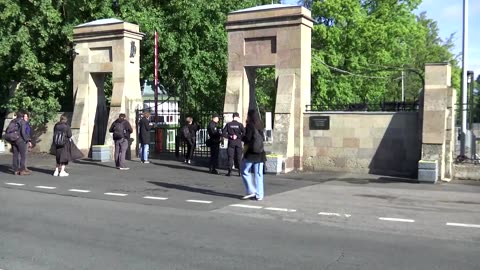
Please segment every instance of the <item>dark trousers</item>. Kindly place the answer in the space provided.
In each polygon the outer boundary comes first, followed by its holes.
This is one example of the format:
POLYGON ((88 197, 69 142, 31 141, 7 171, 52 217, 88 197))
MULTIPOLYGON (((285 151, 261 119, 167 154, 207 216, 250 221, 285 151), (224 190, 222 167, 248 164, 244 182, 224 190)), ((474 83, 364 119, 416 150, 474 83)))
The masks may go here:
POLYGON ((116 165, 116 167, 123 168, 125 167, 125 160, 127 149, 129 145, 129 143, 127 139, 122 139, 120 140, 115 140, 115 144, 114 157, 116 165))
POLYGON ((242 154, 243 150, 241 142, 240 143, 236 142, 229 142, 227 152, 228 156, 228 160, 229 170, 232 169, 234 164, 237 169, 240 169, 240 162, 242 158, 242 154))
POLYGON ((220 147, 219 143, 214 143, 210 148, 210 160, 209 165, 210 163, 210 168, 211 170, 216 169, 217 165, 218 165, 219 153, 220 147))
POLYGON ((66 147, 62 146, 60 147, 56 147, 56 153, 55 151, 56 157, 56 164, 59 165, 68 165, 68 162, 61 162, 61 157, 65 148, 66 147))
POLYGON ((26 165, 27 147, 27 143, 23 141, 19 138, 13 145, 12 143, 13 154, 12 167, 14 171, 22 171, 26 169, 26 165))
POLYGON ((185 158, 186 160, 190 160, 194 157, 193 156, 195 150, 196 144, 193 140, 193 142, 186 141, 187 150, 185 154, 185 158))

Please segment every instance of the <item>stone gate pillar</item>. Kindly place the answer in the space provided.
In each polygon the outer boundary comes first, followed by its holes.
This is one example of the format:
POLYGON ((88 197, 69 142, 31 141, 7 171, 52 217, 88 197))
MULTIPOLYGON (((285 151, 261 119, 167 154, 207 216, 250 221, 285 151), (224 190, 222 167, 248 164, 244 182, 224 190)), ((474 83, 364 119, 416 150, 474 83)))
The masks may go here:
POLYGON ((105 132, 105 142, 95 142, 101 144, 112 144, 112 137, 108 131, 109 125, 118 117, 119 113, 125 113, 129 122, 135 130, 135 109, 142 101, 140 87, 140 68, 139 64, 140 54, 140 42, 144 35, 138 31, 140 26, 115 19, 103 19, 80 25, 74 28, 75 57, 73 65, 73 73, 74 109, 71 126, 73 134, 79 148, 83 153, 88 153, 91 147, 93 132, 95 128, 100 132, 105 132), (110 108, 108 116, 104 115, 105 109, 105 95, 103 89, 107 73, 112 73, 112 81, 113 87, 110 108))
POLYGON ((274 119, 273 152, 285 156, 285 171, 301 170, 303 165, 303 113, 311 98, 311 31, 313 24, 310 11, 301 6, 281 5, 266 5, 233 12, 229 14, 226 26, 228 34, 228 53, 229 57, 228 72, 224 110, 227 121, 232 112, 239 112, 245 120, 250 102, 255 96, 254 82, 255 78, 255 69, 259 67, 275 67, 276 71, 277 92, 274 119))
POLYGON ((455 119, 455 102, 456 96, 455 91, 451 86, 451 66, 445 62, 438 64, 426 64, 425 69, 425 88, 423 92, 422 125, 422 148, 421 159, 419 163, 418 180, 426 182, 435 182, 438 180, 450 180, 453 176, 453 161, 455 137, 454 135, 455 119))

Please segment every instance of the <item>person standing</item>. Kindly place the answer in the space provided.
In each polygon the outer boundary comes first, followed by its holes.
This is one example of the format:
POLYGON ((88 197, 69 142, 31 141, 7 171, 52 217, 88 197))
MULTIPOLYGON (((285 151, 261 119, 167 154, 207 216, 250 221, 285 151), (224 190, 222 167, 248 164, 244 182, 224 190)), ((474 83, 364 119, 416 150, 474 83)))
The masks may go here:
MULTIPOLYGON (((29 121, 29 114, 27 113, 25 113, 23 117, 23 118, 25 122, 25 131, 27 135, 27 136, 31 138, 31 127, 29 121)), ((26 157, 28 153, 28 149, 32 147, 31 143, 29 146, 25 148, 25 157, 26 157)), ((29 170, 27 164, 25 160, 25 171, 29 173, 31 173, 31 170, 29 170)), ((20 157, 19 159, 19 165, 20 163, 20 157)))
POLYGON ((185 154, 185 158, 184 162, 190 164, 191 164, 191 160, 192 160, 196 145, 196 134, 200 127, 198 123, 193 123, 193 117, 190 117, 190 116, 186 118, 186 122, 184 126, 182 127, 181 132, 181 136, 187 147, 187 150, 185 154))
POLYGON ((219 152, 220 148, 221 136, 221 130, 217 128, 217 127, 219 120, 219 116, 216 112, 212 115, 212 119, 208 125, 207 130, 209 137, 209 141, 207 144, 208 147, 210 147, 210 156, 209 169, 209 173, 214 174, 219 174, 216 168, 218 164, 219 152))
POLYGON ((150 135, 150 131, 153 125, 154 124, 150 122, 150 111, 149 113, 148 111, 144 113, 142 118, 139 123, 139 138, 141 147, 140 148, 140 152, 141 162, 146 164, 150 163, 149 160, 149 153, 150 135))
POLYGON ((130 135, 133 131, 133 130, 130 124, 126 119, 126 115, 123 113, 121 113, 118 118, 118 119, 113 122, 109 130, 110 133, 113 133, 113 138, 115 146, 114 155, 115 162, 118 169, 123 170, 129 170, 129 168, 125 166, 125 160, 126 154, 129 144, 130 135))
POLYGON ((240 176, 240 163, 242 156, 243 149, 242 144, 242 139, 245 134, 245 129, 242 123, 239 122, 240 116, 236 111, 233 115, 233 121, 226 124, 222 132, 223 136, 228 139, 228 146, 227 150, 228 158, 228 172, 225 176, 231 176, 231 172, 234 164, 238 171, 238 176, 240 176))
POLYGON ((70 127, 67 123, 68 120, 66 116, 62 115, 60 118, 59 122, 55 124, 54 129, 54 133, 53 142, 55 146, 56 166, 53 176, 57 176, 64 177, 68 176, 70 175, 64 170, 69 161, 71 161, 71 156, 69 152, 68 147, 70 140, 72 136, 72 132, 70 127))
POLYGON ((32 173, 26 170, 26 163, 28 147, 31 147, 31 139, 29 133, 27 130, 27 122, 29 118, 29 114, 26 112, 17 112, 17 118, 12 120, 16 127, 18 133, 18 137, 15 141, 11 142, 12 150, 13 150, 12 167, 15 175, 29 175, 32 173))
POLYGON ((266 160, 266 155, 264 148, 263 126, 259 118, 258 113, 254 110, 249 110, 247 116, 247 120, 245 136, 242 138, 245 143, 245 153, 243 158, 241 167, 242 173, 242 177, 246 190, 246 195, 241 199, 247 199, 256 198, 256 200, 263 200, 264 195, 263 172, 263 167, 266 160), (255 185, 252 182, 251 170, 253 166, 254 173, 255 185))

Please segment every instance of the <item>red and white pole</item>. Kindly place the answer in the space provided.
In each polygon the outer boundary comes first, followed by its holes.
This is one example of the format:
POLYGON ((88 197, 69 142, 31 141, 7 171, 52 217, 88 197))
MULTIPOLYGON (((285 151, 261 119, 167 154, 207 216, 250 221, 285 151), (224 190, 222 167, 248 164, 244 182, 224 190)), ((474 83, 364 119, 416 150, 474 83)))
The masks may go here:
POLYGON ((155 119, 155 125, 158 121, 158 34, 155 30, 154 39, 154 93, 155 119))

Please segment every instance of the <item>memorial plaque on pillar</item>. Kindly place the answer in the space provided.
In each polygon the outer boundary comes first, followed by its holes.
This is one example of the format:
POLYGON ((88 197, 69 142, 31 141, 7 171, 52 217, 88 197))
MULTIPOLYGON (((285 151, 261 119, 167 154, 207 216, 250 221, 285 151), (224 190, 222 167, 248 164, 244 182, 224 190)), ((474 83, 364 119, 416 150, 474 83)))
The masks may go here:
POLYGON ((329 130, 330 126, 330 116, 310 116, 309 119, 309 126, 310 130, 329 130))

